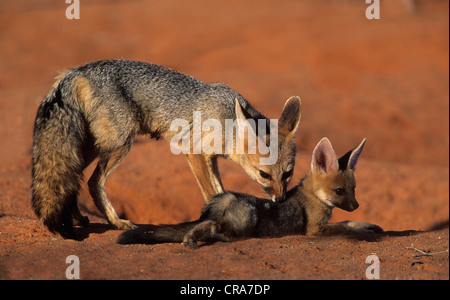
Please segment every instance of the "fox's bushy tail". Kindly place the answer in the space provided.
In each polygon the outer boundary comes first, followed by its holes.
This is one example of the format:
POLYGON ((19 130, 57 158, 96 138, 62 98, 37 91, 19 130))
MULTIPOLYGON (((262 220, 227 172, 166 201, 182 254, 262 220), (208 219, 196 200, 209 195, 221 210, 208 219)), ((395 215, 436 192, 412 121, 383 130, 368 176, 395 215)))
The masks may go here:
POLYGON ((119 237, 117 242, 120 244, 148 244, 171 243, 182 243, 185 235, 198 224, 201 222, 199 221, 193 221, 179 224, 169 225, 143 225, 133 229, 128 230, 122 233, 119 237))
POLYGON ((34 126, 32 157, 32 206, 37 216, 41 218, 50 231, 60 233, 63 237, 74 238, 73 225, 74 214, 78 211, 77 202, 77 197, 83 170, 85 166, 85 160, 83 152, 83 146, 86 141, 86 134, 87 126, 81 110, 76 104, 76 96, 70 84, 62 84, 70 80, 66 78, 60 79, 55 84, 53 88, 43 101, 38 110, 34 126))

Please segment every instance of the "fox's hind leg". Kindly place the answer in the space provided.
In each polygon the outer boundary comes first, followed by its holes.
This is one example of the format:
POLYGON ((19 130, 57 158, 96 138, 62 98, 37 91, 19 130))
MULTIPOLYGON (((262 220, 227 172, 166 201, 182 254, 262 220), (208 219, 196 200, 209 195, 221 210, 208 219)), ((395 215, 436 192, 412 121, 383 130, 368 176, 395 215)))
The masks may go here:
POLYGON ((122 219, 119 218, 115 210, 109 200, 105 191, 105 184, 107 179, 112 172, 119 164, 129 151, 131 144, 131 142, 106 154, 101 154, 97 167, 88 182, 90 194, 93 198, 96 205, 99 209, 106 217, 107 221, 118 229, 125 229, 134 228, 135 226, 131 221, 122 219))
POLYGON ((219 232, 221 228, 219 224, 211 220, 207 220, 202 222, 197 225, 187 233, 183 238, 183 245, 187 247, 194 248, 198 247, 197 241, 219 240, 222 241, 229 241, 230 239, 226 237, 226 236, 219 232))
POLYGON ((90 222, 88 217, 87 216, 83 216, 81 213, 77 203, 76 197, 75 195, 75 198, 72 202, 69 208, 70 210, 71 218, 74 226, 77 227, 83 227, 88 226, 90 222))
MULTIPOLYGON (((78 207, 77 195, 74 195, 74 198, 69 207, 71 218, 74 226, 79 227, 84 227, 89 226, 90 222, 88 217, 82 215, 79 206, 78 207)), ((92 137, 89 132, 86 137, 85 144, 83 148, 84 158, 84 165, 83 169, 90 165, 95 158, 96 158, 98 154, 95 150, 92 137)))

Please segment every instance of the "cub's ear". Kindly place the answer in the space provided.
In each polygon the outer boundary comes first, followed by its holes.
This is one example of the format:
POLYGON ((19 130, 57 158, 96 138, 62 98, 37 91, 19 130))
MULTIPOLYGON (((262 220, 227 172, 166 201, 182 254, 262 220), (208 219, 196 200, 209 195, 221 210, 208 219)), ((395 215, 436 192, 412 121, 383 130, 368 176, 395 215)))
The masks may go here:
POLYGON ((292 139, 295 135, 301 120, 301 100, 298 96, 293 96, 288 99, 285 104, 280 118, 278 124, 279 132, 284 135, 289 139, 292 139))
POLYGON ((325 137, 317 144, 313 152, 311 166, 311 172, 316 173, 328 174, 339 170, 339 165, 337 157, 335 152, 329 139, 325 137))
POLYGON ((354 171, 356 170, 356 165, 358 161, 364 147, 366 140, 366 138, 364 138, 361 143, 352 150, 351 150, 344 155, 339 159, 339 169, 342 170, 350 169, 354 171))

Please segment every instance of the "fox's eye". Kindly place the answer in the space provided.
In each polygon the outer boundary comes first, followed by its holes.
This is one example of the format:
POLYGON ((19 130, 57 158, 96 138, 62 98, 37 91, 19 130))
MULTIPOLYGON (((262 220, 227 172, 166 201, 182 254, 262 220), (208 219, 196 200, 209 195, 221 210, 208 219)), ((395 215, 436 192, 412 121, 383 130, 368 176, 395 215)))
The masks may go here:
POLYGON ((260 176, 266 179, 270 180, 272 179, 271 175, 263 171, 259 170, 260 176))
POLYGON ((292 176, 293 172, 293 170, 289 170, 291 171, 284 172, 282 176, 282 180, 285 181, 292 176))
POLYGON ((345 193, 345 189, 341 188, 339 188, 335 190, 335 193, 339 196, 343 196, 345 193))

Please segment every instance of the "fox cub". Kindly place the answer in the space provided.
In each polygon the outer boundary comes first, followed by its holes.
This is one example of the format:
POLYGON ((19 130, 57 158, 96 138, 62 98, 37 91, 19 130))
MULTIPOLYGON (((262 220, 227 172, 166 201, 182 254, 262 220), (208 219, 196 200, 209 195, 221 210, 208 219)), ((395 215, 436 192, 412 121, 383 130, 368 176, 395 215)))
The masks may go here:
MULTIPOLYGON (((231 137, 221 134, 221 151, 184 153, 207 203, 215 195, 224 192, 218 169, 217 158, 221 156, 236 162, 255 180, 261 185, 274 201, 283 201, 295 162, 295 136, 301 117, 301 105, 299 97, 291 97, 286 103, 278 123, 278 130, 271 133, 273 123, 254 108, 239 94, 225 85, 218 83, 209 84, 165 67, 142 62, 122 60, 107 60, 93 62, 66 71, 59 76, 52 89, 39 107, 34 125, 32 157, 32 205, 36 214, 52 232, 57 232, 67 238, 77 238, 72 227, 89 224, 88 218, 81 215, 77 202, 77 198, 83 171, 94 159, 98 158, 98 164, 88 183, 90 193, 96 205, 110 223, 118 229, 133 228, 133 224, 127 220, 120 219, 108 199, 105 189, 106 180, 129 151, 136 134, 149 134, 152 138, 170 140, 178 133, 170 128, 175 120, 184 120, 188 127, 193 126, 194 114, 200 112, 203 120, 217 120, 223 128, 226 120, 238 120, 231 137), (264 141, 269 141, 276 133, 278 138, 274 146, 277 154, 273 164, 261 164, 259 160, 268 154, 259 152, 243 154, 235 152, 237 138, 245 140, 255 127, 249 126, 250 121, 261 122, 268 128, 257 136, 264 141)), ((190 134, 190 146, 200 142, 190 134)), ((201 132, 200 141, 211 136, 201 132)))
POLYGON ((175 225, 163 225, 159 226, 147 225, 126 231, 119 236, 118 242, 122 244, 142 243, 149 244, 173 242, 182 242, 185 246, 197 247, 197 242, 218 240, 223 241, 230 241, 241 238, 252 237, 271 237, 292 234, 321 235, 350 235, 360 233, 379 233, 384 232, 378 225, 362 222, 349 221, 338 223, 328 223, 333 208, 337 207, 347 211, 354 211, 359 205, 355 198, 355 189, 356 185, 354 173, 357 162, 365 143, 365 139, 355 148, 338 159, 330 142, 327 138, 323 138, 314 149, 309 175, 302 179, 299 185, 288 191, 285 203, 274 203, 268 200, 261 199, 245 194, 227 192, 216 196, 204 208, 199 220, 175 225))

